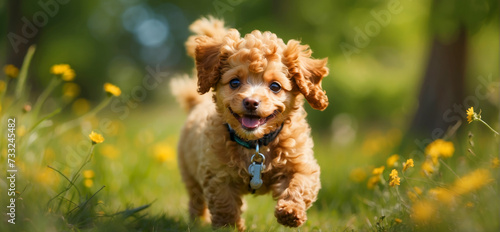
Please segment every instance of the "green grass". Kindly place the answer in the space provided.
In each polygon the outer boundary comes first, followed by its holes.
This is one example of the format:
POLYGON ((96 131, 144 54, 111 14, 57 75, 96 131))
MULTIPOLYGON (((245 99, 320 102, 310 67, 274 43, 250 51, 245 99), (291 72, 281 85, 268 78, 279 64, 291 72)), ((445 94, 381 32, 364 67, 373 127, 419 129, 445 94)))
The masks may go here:
MULTIPOLYGON (((44 180, 39 173, 58 160, 62 163, 69 154, 65 150, 83 141, 91 142, 79 128, 69 132, 62 138, 57 138, 35 147, 52 147, 56 157, 29 162, 26 155, 18 157, 18 163, 24 163, 26 175, 18 179, 20 187, 24 189, 18 208, 18 225, 2 225, 3 229, 34 231, 58 230, 63 231, 95 230, 100 231, 211 231, 210 226, 189 223, 187 212, 187 197, 176 164, 174 151, 184 114, 175 107, 161 106, 141 109, 123 121, 115 120, 118 130, 105 136, 105 142, 96 145, 93 159, 84 169, 94 171, 93 186, 88 188, 83 185, 83 177, 74 182, 83 194, 80 199, 73 188, 66 197, 76 204, 88 201, 87 206, 68 213, 75 204, 63 202, 67 208, 56 209, 47 206, 47 201, 69 183, 52 170, 49 176, 52 180, 44 180), (112 146, 120 151, 114 157, 104 154, 106 146, 112 146), (160 152, 166 152, 164 161, 157 156, 160 152)), ((438 223, 427 225, 416 225, 408 215, 412 212, 403 208, 394 188, 379 183, 375 189, 367 189, 365 180, 359 183, 349 179, 350 172, 355 168, 363 168, 369 177, 371 168, 383 165, 393 149, 389 144, 371 155, 366 155, 362 144, 371 138, 361 139, 348 147, 337 147, 318 135, 316 139, 315 153, 322 169, 322 187, 317 201, 309 211, 307 224, 298 229, 286 228, 278 224, 273 216, 275 203, 270 196, 246 196, 247 210, 243 215, 248 229, 252 231, 360 231, 439 230, 449 228, 461 230, 472 229, 483 231, 498 228, 497 218, 499 205, 497 181, 498 169, 491 169, 495 176, 495 181, 460 200, 460 202, 473 201, 475 205, 471 210, 463 208, 459 205, 451 212, 443 212, 438 223), (403 219, 403 224, 394 223, 395 218, 403 219)), ((445 160, 461 176, 478 166, 487 166, 490 158, 481 151, 494 155, 496 138, 485 136, 479 143, 491 145, 478 150, 470 166, 464 146, 457 145, 453 158, 445 160)), ((441 166, 439 176, 430 179, 419 175, 419 165, 423 160, 415 156, 416 166, 407 172, 414 180, 408 181, 413 185, 417 185, 427 190, 432 187, 451 185, 455 178, 453 173, 441 166)), ((398 188, 406 202, 407 181, 403 180, 398 188)), ((60 163, 61 172, 70 173, 74 170, 60 163)), ((466 138, 455 137, 455 144, 466 143, 466 138)), ((383 175, 387 182, 390 169, 386 168, 383 175)), ((38 153, 42 151, 28 149, 23 151, 38 153)), ((408 157, 401 153, 401 162, 408 157)), ((377 140, 378 143, 391 144, 386 141, 377 140)))
MULTIPOLYGON (((140 103, 126 117, 107 108, 96 116, 88 112, 86 116, 73 115, 70 103, 64 103, 57 94, 52 94, 53 103, 44 105, 38 116, 22 110, 26 101, 37 96, 15 95, 10 90, 2 99, 1 149, 0 170, 6 173, 7 155, 7 118, 16 117, 16 164, 18 171, 16 182, 16 225, 7 224, 5 215, 0 226, 0 231, 211 231, 210 225, 188 221, 187 196, 178 171, 175 152, 180 129, 186 116, 169 96, 153 104, 140 103), (92 145, 88 135, 93 129, 102 134, 106 140, 101 144, 92 145), (60 132, 59 128, 69 128, 67 122, 77 122, 73 128, 60 132)), ((247 210, 243 215, 249 231, 497 231, 500 227, 500 200, 498 196, 499 167, 492 167, 492 159, 498 156, 498 139, 484 125, 475 122, 463 125, 456 133, 445 139, 453 143, 454 151, 451 158, 440 156, 438 160, 439 166, 431 176, 421 175, 421 168, 426 156, 409 157, 417 145, 411 145, 400 151, 395 167, 388 167, 386 161, 397 149, 403 133, 399 129, 387 126, 362 125, 357 131, 356 140, 343 145, 334 141, 328 133, 318 134, 314 127, 315 155, 321 167, 322 186, 316 203, 308 211, 308 221, 297 230, 280 226, 274 217, 274 202, 270 196, 246 196, 247 210), (401 185, 389 187, 389 173, 396 168, 401 178, 401 185), (402 164, 409 158, 414 158, 415 166, 402 173, 402 164), (418 187, 423 191, 413 201, 407 192, 415 192, 412 187, 418 187), (383 175, 373 176, 372 169, 386 165, 383 175), (372 188, 368 188, 367 181, 374 177, 381 178, 372 188), (477 170, 483 170, 477 179, 467 178, 477 170), (443 189, 452 194, 439 195, 435 191, 443 189), (468 182, 468 191, 457 188, 468 182), (418 208, 426 203, 428 207, 418 208)), ((4 208, 8 203, 7 192, 8 180, 1 177, 2 195, 0 205, 4 208)), ((110 95, 102 101, 110 103, 110 95)), ((19 84, 15 79, 8 86, 19 84)), ((20 74, 28 75, 24 67, 20 74)), ((229 228, 220 231, 233 231, 229 228)))

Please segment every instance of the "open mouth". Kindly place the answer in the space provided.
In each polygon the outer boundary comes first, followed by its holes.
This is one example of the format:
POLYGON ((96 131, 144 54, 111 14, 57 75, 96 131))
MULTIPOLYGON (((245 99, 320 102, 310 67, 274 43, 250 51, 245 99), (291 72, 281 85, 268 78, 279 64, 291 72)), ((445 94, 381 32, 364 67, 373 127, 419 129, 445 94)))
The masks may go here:
POLYGON ((275 110, 272 114, 264 118, 257 115, 251 115, 251 114, 239 116, 241 115, 234 113, 230 107, 229 106, 229 110, 232 114, 240 123, 244 129, 249 130, 254 130, 258 128, 259 126, 263 125, 268 121, 272 119, 277 115, 278 111, 275 110))

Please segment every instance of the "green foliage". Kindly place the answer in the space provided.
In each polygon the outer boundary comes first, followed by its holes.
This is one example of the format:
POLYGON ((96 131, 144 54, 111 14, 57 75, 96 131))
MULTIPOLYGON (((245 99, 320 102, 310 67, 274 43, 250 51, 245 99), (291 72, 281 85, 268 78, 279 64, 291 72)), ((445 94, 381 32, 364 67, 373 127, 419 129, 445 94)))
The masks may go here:
POLYGON ((451 0, 446 0, 442 1, 433 1, 430 19, 432 31, 445 39, 450 39, 449 36, 455 35, 461 27, 464 27, 470 34, 477 33, 482 27, 484 25, 498 16, 498 1, 492 0, 479 0, 481 1, 467 0, 458 2, 451 0))

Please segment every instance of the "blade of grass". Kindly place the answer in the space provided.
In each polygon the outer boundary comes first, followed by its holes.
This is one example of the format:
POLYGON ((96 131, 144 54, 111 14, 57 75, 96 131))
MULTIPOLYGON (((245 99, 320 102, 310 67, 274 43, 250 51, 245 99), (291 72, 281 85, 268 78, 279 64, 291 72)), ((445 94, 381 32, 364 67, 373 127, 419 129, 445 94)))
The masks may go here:
POLYGON ((140 206, 133 209, 126 209, 126 210, 115 213, 114 215, 121 215, 125 218, 127 218, 147 208, 151 206, 151 204, 147 204, 147 205, 140 206))
POLYGON ((33 125, 28 132, 29 133, 30 133, 35 129, 36 129, 37 126, 44 121, 60 113, 61 112, 61 108, 59 108, 45 116, 33 125))
POLYGON ((57 77, 53 77, 50 82, 46 89, 41 93, 34 105, 32 111, 35 119, 37 118, 43 105, 49 96, 55 88, 56 87, 61 83, 61 80, 57 77))
MULTIPOLYGON (((73 182, 65 175, 60 171, 50 166, 46 166, 49 168, 55 171, 65 178, 70 184, 62 191, 54 197, 49 200, 47 204, 47 207, 49 207, 50 203, 55 199, 59 197, 61 195, 66 192, 72 187, 74 186, 77 191, 78 191, 79 197, 81 194, 79 190, 73 182)), ((63 198, 64 200, 64 197, 63 198)))
POLYGON ((91 199, 97 195, 104 187, 105 189, 105 186, 103 186, 98 190, 88 199, 83 203, 81 207, 79 206, 77 206, 68 212, 68 214, 70 214, 75 210, 78 208, 84 209, 85 207, 91 199))
POLYGON ((36 49, 36 45, 31 45, 33 46, 30 46, 25 57, 19 74, 18 81, 15 92, 15 99, 19 99, 24 91, 25 86, 28 73, 28 71, 31 61, 36 49))

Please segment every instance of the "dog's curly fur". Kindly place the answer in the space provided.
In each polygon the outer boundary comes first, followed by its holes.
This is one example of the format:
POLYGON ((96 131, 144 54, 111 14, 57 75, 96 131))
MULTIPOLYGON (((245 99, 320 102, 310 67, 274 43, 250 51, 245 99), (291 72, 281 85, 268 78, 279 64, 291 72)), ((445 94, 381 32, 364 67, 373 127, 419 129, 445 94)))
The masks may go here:
POLYGON ((262 173, 263 186, 256 190, 256 194, 264 194, 270 192, 277 203, 274 213, 279 223, 292 227, 299 227, 307 220, 306 211, 316 200, 320 185, 320 169, 313 155, 313 143, 303 106, 304 97, 314 109, 324 110, 328 104, 328 99, 321 85, 322 79, 328 74, 327 59, 312 59, 310 47, 295 40, 290 40, 286 44, 273 33, 255 30, 242 38, 237 30, 225 28, 222 20, 218 20, 210 17, 196 20, 190 28, 196 35, 191 36, 186 43, 188 54, 196 60, 197 81, 188 77, 174 79, 170 85, 179 102, 190 112, 187 121, 183 127, 178 148, 179 167, 189 195, 189 213, 192 220, 201 217, 211 222, 214 228, 226 226, 235 226, 240 230, 245 230, 244 221, 241 217, 243 203, 242 196, 249 193, 250 176, 248 170, 254 150, 248 149, 231 140, 226 124, 230 125, 239 137, 246 140, 256 140, 267 134, 277 130, 283 125, 282 130, 272 142, 260 149, 265 156, 265 168, 262 173), (213 95, 205 94, 212 90, 213 95))

